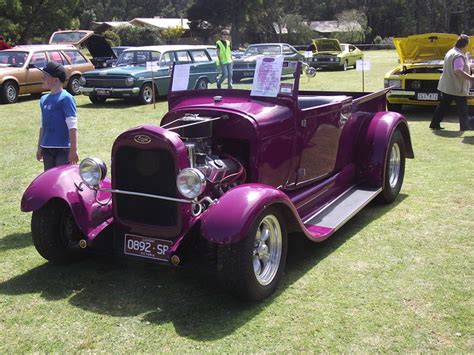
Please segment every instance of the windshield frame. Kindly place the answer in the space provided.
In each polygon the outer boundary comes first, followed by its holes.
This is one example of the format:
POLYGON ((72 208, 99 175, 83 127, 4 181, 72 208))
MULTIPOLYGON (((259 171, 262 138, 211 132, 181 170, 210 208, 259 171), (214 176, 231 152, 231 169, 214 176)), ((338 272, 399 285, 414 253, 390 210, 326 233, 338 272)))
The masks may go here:
POLYGON ((126 49, 120 55, 117 60, 115 64, 116 67, 131 66, 135 66, 146 67, 146 62, 160 62, 162 55, 162 53, 156 50, 142 49, 134 49, 130 50, 126 49), (137 53, 141 53, 139 52, 146 53, 145 61, 141 61, 137 60, 137 53), (133 52, 133 60, 125 62, 125 57, 129 56, 133 52), (152 53, 156 53, 159 57, 155 60, 152 60, 152 53))
POLYGON ((282 53, 282 48, 280 45, 276 44, 257 44, 255 45, 250 45, 246 50, 244 54, 244 56, 263 55, 269 56, 276 55, 281 55, 282 53), (267 48, 276 48, 278 49, 278 53, 271 52, 269 53, 264 49, 267 48), (263 51, 258 49, 263 48, 263 51))

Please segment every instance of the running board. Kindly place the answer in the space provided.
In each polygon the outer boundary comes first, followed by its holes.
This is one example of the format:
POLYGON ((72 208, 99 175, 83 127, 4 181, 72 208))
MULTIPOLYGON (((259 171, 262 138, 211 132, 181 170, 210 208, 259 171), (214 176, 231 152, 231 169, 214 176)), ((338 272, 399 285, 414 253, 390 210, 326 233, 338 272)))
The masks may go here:
POLYGON ((382 190, 382 188, 357 186, 354 186, 343 193, 335 200, 330 204, 305 221, 304 224, 307 229, 311 234, 315 240, 324 240, 337 230, 378 195, 382 190))

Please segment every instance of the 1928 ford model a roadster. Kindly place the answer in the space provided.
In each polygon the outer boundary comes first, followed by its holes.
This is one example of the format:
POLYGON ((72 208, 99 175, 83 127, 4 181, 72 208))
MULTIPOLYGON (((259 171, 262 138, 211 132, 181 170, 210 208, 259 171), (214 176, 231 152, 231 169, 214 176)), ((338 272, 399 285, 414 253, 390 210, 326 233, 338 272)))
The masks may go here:
POLYGON ((291 84, 283 82, 276 97, 252 96, 248 90, 210 90, 172 91, 169 96, 169 111, 158 126, 144 125, 130 129, 118 136, 112 147, 111 178, 106 177, 106 165, 98 158, 85 158, 80 165, 67 165, 54 168, 38 176, 26 190, 21 202, 22 211, 32 211, 32 236, 35 247, 44 258, 52 262, 69 262, 99 248, 121 255, 175 265, 185 264, 188 258, 197 254, 216 265, 220 281, 232 293, 245 299, 261 300, 272 294, 279 283, 285 265, 288 233, 299 232, 316 242, 325 240, 374 198, 383 203, 391 203, 398 196, 404 178, 405 159, 414 157, 407 121, 400 113, 385 111, 385 90, 373 93, 299 91, 299 67, 291 84))

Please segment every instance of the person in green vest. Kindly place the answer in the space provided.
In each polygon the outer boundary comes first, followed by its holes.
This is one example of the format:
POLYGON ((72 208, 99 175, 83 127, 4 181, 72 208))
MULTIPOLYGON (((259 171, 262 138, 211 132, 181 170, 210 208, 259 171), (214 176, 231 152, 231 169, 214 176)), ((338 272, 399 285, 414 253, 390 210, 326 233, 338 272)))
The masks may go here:
POLYGON ((221 31, 221 38, 216 43, 217 50, 218 62, 221 68, 221 74, 217 82, 217 88, 220 89, 223 82, 227 77, 228 87, 230 89, 232 89, 232 66, 233 66, 231 54, 231 49, 230 34, 229 30, 225 29, 221 31))
POLYGON ((441 100, 435 111, 429 127, 434 130, 440 130, 444 129, 440 124, 446 111, 449 107, 452 101, 455 101, 458 113, 460 126, 460 131, 464 131, 473 129, 471 122, 468 117, 468 108, 467 101, 472 81, 474 81, 474 76, 470 74, 470 69, 466 54, 469 47, 469 37, 466 35, 460 35, 457 40, 454 47, 448 51, 444 59, 443 71, 438 85, 438 89, 441 93, 441 100))

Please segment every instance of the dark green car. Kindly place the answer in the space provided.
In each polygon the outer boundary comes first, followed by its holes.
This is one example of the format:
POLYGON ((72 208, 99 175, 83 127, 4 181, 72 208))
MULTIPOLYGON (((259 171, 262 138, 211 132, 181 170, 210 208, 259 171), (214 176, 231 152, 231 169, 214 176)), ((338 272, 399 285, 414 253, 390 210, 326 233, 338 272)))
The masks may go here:
POLYGON ((114 67, 110 68, 90 71, 84 73, 81 79, 81 94, 88 95, 92 103, 103 103, 108 98, 136 98, 140 104, 149 104, 153 102, 153 97, 164 96, 168 94, 172 64, 190 64, 190 71, 188 89, 207 89, 209 83, 215 83, 218 72, 215 61, 210 56, 205 46, 173 45, 157 46, 135 47, 125 50, 118 59, 114 67))

